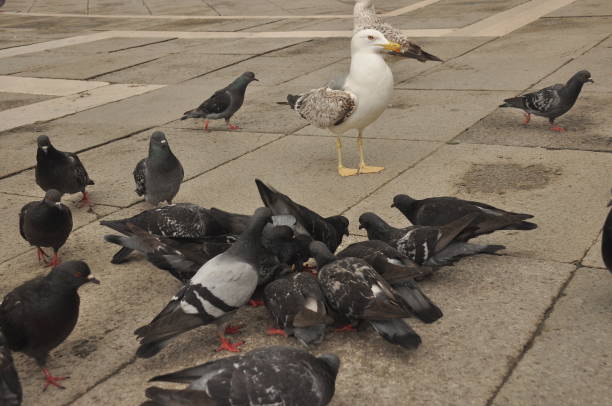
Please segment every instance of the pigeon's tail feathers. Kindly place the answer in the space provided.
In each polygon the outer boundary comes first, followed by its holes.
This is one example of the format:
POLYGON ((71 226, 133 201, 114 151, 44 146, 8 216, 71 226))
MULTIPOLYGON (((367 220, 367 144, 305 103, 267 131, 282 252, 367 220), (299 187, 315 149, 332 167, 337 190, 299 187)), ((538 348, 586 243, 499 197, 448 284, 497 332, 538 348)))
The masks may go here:
POLYGON ((420 336, 402 319, 393 319, 391 320, 371 320, 369 321, 373 328, 386 340, 394 344, 400 345, 405 348, 412 349, 417 348, 421 342, 420 336))
POLYGON ((127 236, 109 235, 105 235, 104 238, 106 241, 115 244, 120 245, 130 250, 136 250, 143 253, 147 253, 152 252, 152 248, 146 244, 146 242, 139 238, 135 237, 127 236))
POLYGON ((441 266, 450 265, 460 258, 466 256, 482 253, 494 254, 498 251, 507 248, 502 245, 488 245, 459 242, 454 242, 443 250, 438 253, 427 261, 427 265, 434 266, 441 266))
POLYGON ((153 401, 151 405, 191 406, 195 405, 202 406, 218 406, 218 403, 209 397, 205 391, 188 389, 184 390, 163 389, 156 387, 150 387, 145 392, 146 396, 153 401))
POLYGON ((146 359, 154 356, 157 354, 168 344, 168 340, 165 341, 155 342, 140 345, 136 353, 137 357, 146 359))
POLYGON ((282 101, 284 102, 276 102, 276 104, 281 105, 288 105, 290 104, 286 101, 282 101))
POLYGON ((183 333, 198 327, 204 324, 200 316, 193 314, 186 314, 178 308, 175 311, 169 312, 162 316, 157 318, 151 323, 141 327, 134 331, 137 336, 141 337, 141 344, 137 351, 136 355, 141 358, 149 358, 155 355, 165 347, 171 339, 183 333))
MULTIPOLYGON (((127 247, 123 247, 112 256, 111 263, 114 264, 119 264, 124 263, 127 259, 127 258, 133 251, 133 249, 127 247)), ((114 243, 116 243, 112 241, 108 241, 114 243)))
POLYGON ((376 255, 370 264, 379 272, 387 282, 392 284, 397 281, 402 281, 408 278, 417 280, 421 280, 433 274, 434 269, 430 267, 404 263, 395 260, 391 260, 392 262, 383 255, 376 255))
POLYGON ((538 227, 536 223, 526 221, 522 221, 519 223, 513 224, 505 227, 502 229, 507 230, 530 230, 537 229, 538 227))
POLYGON ((202 112, 197 109, 193 109, 193 110, 186 111, 181 118, 181 120, 185 120, 189 118, 199 118, 203 117, 202 114, 202 112))
POLYGON ((103 220, 99 222, 102 225, 110 228, 122 234, 127 235, 132 235, 132 233, 128 227, 126 222, 123 220, 113 220, 109 221, 107 220, 103 220))
POLYGON ((520 108, 522 109, 526 107, 525 104, 525 98, 522 96, 518 96, 520 97, 515 97, 503 100, 505 102, 498 107, 506 108, 504 107, 520 108))
POLYGON ((474 222, 480 214, 477 213, 470 213, 446 225, 441 227, 442 231, 442 235, 436 244, 435 248, 435 252, 439 252, 449 245, 459 234, 468 229, 474 222))
POLYGON ((288 96, 287 94, 287 103, 291 108, 295 110, 297 107, 296 108, 297 103, 301 96, 299 95, 293 95, 289 94, 288 96))
POLYGON ((414 282, 410 281, 392 285, 393 287, 402 298, 411 311, 422 321, 426 323, 433 323, 444 315, 443 314, 439 307, 434 304, 420 289, 414 282))

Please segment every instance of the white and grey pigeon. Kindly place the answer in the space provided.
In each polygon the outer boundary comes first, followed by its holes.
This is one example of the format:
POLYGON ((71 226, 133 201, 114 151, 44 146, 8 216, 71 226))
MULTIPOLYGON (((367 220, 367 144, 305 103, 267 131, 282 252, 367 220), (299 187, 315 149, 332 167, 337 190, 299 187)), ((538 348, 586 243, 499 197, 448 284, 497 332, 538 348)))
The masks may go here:
POLYGON ((37 138, 37 164, 35 170, 35 175, 36 183, 45 191, 52 189, 59 191, 62 195, 82 192, 82 199, 76 206, 91 205, 91 202, 86 191, 86 186, 94 184, 77 155, 74 153, 59 151, 51 144, 49 137, 45 135, 42 135, 37 138))
POLYGON ((136 185, 136 193, 140 196, 145 196, 145 200, 156 207, 161 201, 167 201, 169 205, 178 192, 184 176, 184 171, 182 165, 172 152, 164 133, 160 131, 157 131, 152 134, 150 140, 148 157, 139 161, 133 173, 134 178, 136 185))
POLYGON ((259 261, 262 254, 261 234, 264 227, 271 217, 271 211, 267 208, 260 208, 255 211, 246 230, 229 249, 204 264, 187 284, 177 294, 151 323, 137 329, 135 333, 141 340, 136 356, 143 358, 152 357, 165 347, 172 338, 198 327, 212 323, 217 326, 217 333, 221 342, 220 349, 238 352, 240 343, 231 343, 225 336, 226 328, 235 311, 248 302, 257 286, 259 261))
POLYGON ((397 52, 391 52, 392 55, 396 55, 404 57, 416 59, 421 62, 432 61, 438 61, 442 62, 442 60, 436 56, 426 52, 418 45, 409 40, 402 32, 384 21, 376 12, 372 0, 355 0, 355 4, 353 13, 354 17, 354 33, 360 30, 367 29, 374 29, 380 32, 390 41, 400 44, 402 49, 397 52))
POLYGON ((455 240, 463 232, 470 232, 478 213, 470 213, 444 226, 412 226, 401 229, 392 227, 374 213, 368 212, 361 215, 359 219, 361 229, 365 228, 369 239, 374 240, 381 240, 390 244, 419 265, 436 266, 449 265, 461 257, 482 253, 493 253, 506 247, 502 245, 490 245, 476 244, 455 240))
POLYGON ((231 124, 230 119, 241 107, 244 101, 245 93, 248 86, 252 81, 258 81, 253 72, 245 72, 241 75, 225 88, 218 90, 208 99, 195 109, 185 112, 181 119, 182 120, 190 118, 205 118, 204 130, 209 132, 208 125, 210 119, 224 119, 228 129, 233 130, 241 128, 231 124))
POLYGON ((233 356, 216 360, 169 374, 154 377, 149 381, 161 381, 190 384, 186 389, 176 390, 151 387, 146 390, 146 395, 150 400, 140 406, 230 406, 280 405, 287 406, 324 406, 329 404, 335 392, 335 382, 340 366, 340 359, 335 354, 326 354, 316 357, 301 349, 287 347, 274 346, 255 349, 243 355, 233 356))
POLYGON ((531 114, 548 118, 551 125, 551 130, 561 132, 566 130, 554 123, 555 119, 569 111, 575 103, 585 83, 593 83, 590 72, 583 70, 573 75, 565 85, 561 84, 556 84, 537 91, 532 93, 528 93, 521 96, 505 99, 503 104, 498 107, 509 107, 518 108, 524 111, 525 115, 524 125, 530 122, 531 114))

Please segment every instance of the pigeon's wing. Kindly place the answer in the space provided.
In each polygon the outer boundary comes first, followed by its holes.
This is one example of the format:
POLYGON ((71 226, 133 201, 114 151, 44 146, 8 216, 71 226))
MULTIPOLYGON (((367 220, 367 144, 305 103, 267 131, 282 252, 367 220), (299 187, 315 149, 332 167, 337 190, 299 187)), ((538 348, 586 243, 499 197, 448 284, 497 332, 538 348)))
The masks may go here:
POLYGON ((249 215, 237 214, 224 211, 213 207, 210 210, 210 214, 213 219, 218 223, 225 233, 230 234, 238 235, 245 231, 249 221, 250 217, 249 215))
POLYGON ((22 397, 22 390, 18 375, 14 365, 11 353, 7 346, 5 344, 5 339, 0 332, 0 405, 7 406, 17 406, 21 405, 22 397))
POLYGON ((557 85, 550 86, 535 92, 526 94, 522 96, 524 98, 525 106, 530 110, 542 113, 546 113, 556 108, 556 106, 560 103, 561 99, 559 92, 564 86, 560 84, 555 84, 557 85))
POLYGON ((145 180, 146 178, 146 158, 143 158, 136 166, 133 172, 133 174, 136 186, 136 192, 138 196, 142 196, 146 194, 145 180))
POLYGON ((227 110, 231 104, 231 96, 230 92, 225 89, 217 91, 208 99, 203 102, 196 110, 204 114, 218 114, 223 112, 227 110))
POLYGON ((27 241, 24 228, 25 217, 28 210, 36 205, 39 202, 30 202, 23 206, 19 214, 19 227, 20 235, 27 241))
POLYGON ((151 400, 141 405, 142 406, 218 406, 218 403, 211 399, 206 392, 197 390, 182 390, 164 389, 156 387, 150 387, 146 389, 145 394, 151 400))
POLYGON ((17 351, 28 346, 28 338, 25 331, 24 322, 28 319, 26 306, 27 302, 20 297, 19 289, 25 289, 32 285, 38 279, 35 279, 6 295, 3 301, 0 305, 0 326, 9 347, 17 351))
POLYGON ((89 177, 87 172, 79 158, 77 154, 73 153, 65 153, 69 160, 71 164, 74 175, 80 185, 84 187, 87 185, 93 185, 94 183, 89 177))
POLYGON ((352 93, 342 90, 335 90, 324 87, 325 88, 314 89, 308 92, 302 94, 292 103, 292 108, 298 112, 302 117, 316 127, 325 129, 340 124, 349 118, 353 113, 357 106, 357 99, 352 93))
POLYGON ((191 384, 197 382, 195 389, 204 389, 208 381, 217 377, 221 377, 226 379, 230 378, 232 373, 235 369, 234 365, 241 360, 242 356, 236 355, 211 361, 192 367, 167 374, 157 376, 149 380, 151 382, 158 381, 191 384))

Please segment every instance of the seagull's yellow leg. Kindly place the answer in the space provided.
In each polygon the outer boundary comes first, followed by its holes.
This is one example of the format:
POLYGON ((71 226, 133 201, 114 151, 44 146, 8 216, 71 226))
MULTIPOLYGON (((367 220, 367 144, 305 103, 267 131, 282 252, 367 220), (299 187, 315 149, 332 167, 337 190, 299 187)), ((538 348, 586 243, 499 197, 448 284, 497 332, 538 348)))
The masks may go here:
POLYGON ((362 130, 359 130, 358 135, 358 139, 357 139, 359 150, 360 160, 358 172, 361 173, 376 173, 382 171, 384 167, 373 166, 369 166, 365 164, 364 156, 363 143, 362 130))
POLYGON ((342 145, 341 140, 339 135, 336 140, 336 147, 338 163, 338 173, 342 176, 352 176, 357 174, 358 173, 357 169, 349 168, 347 168, 343 166, 342 157, 342 145))

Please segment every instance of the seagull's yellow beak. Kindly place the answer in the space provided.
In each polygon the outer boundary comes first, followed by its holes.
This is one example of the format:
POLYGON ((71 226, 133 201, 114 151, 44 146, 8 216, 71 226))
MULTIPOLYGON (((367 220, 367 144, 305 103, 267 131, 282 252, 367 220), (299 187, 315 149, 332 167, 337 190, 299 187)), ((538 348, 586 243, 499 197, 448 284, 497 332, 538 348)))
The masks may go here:
POLYGON ((397 43, 391 42, 381 46, 387 50, 399 53, 401 52, 401 45, 397 43))

